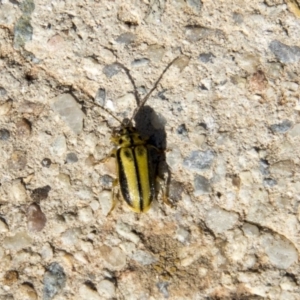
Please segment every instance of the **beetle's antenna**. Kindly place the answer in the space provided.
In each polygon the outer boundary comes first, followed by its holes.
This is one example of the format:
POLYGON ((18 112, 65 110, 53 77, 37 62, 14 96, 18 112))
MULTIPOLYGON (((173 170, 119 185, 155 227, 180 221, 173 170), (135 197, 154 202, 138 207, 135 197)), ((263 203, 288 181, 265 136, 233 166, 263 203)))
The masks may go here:
POLYGON ((122 121, 119 119, 111 112, 106 108, 100 105, 93 99, 93 102, 97 105, 108 114, 116 120, 121 124, 122 124, 122 121))
POLYGON ((108 110, 105 108, 101 106, 100 106, 103 110, 111 116, 121 124, 122 124, 122 121, 114 115, 108 110))
POLYGON ((136 105, 139 106, 141 102, 140 95, 138 94, 136 85, 134 80, 130 73, 130 70, 122 64, 118 62, 116 64, 122 68, 125 72, 131 82, 132 85, 134 89, 134 93, 136 101, 136 105))
POLYGON ((152 93, 157 87, 160 81, 166 72, 171 66, 179 57, 177 57, 171 61, 166 67, 157 80, 152 88, 148 93, 142 100, 139 105, 135 110, 131 118, 130 117, 130 122, 132 121, 138 112, 145 104, 148 99, 152 93))

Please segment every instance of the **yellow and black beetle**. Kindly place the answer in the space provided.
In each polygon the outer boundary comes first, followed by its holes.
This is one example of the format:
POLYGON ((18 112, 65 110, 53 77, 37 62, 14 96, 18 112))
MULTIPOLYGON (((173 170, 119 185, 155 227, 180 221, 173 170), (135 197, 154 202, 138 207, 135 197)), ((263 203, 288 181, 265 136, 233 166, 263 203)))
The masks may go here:
MULTIPOLYGON (((116 195, 114 191, 115 186, 118 184, 123 198, 134 212, 146 212, 150 207, 152 202, 156 196, 156 182, 158 178, 157 166, 153 159, 153 155, 157 155, 160 151, 155 147, 149 144, 148 143, 148 139, 142 138, 138 131, 133 125, 132 121, 139 111, 144 105, 152 93, 156 88, 165 73, 177 58, 175 58, 164 70, 152 88, 148 93, 141 101, 130 119, 125 119, 121 122, 111 113, 105 109, 112 116, 121 123, 121 126, 113 130, 111 140, 115 147, 111 153, 111 156, 115 157, 117 168, 117 178, 114 183, 113 188, 113 205, 111 211, 112 211, 115 205, 115 201, 116 195)), ((170 204, 167 198, 167 187, 164 187, 163 199, 166 203, 170 204)))

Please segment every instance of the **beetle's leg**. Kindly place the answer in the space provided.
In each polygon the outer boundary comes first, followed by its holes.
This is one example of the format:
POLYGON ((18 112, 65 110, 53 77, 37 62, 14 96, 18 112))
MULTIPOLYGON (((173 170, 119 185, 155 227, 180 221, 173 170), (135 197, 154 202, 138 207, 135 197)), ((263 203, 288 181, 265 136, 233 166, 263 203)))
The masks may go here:
POLYGON ((116 149, 113 149, 106 157, 97 162, 97 164, 104 163, 106 162, 109 158, 117 156, 116 155, 116 149))
POLYGON ((118 185, 119 184, 118 179, 116 179, 113 181, 112 192, 112 205, 110 210, 106 216, 109 216, 111 213, 115 208, 117 202, 118 194, 119 196, 119 191, 116 191, 116 188, 118 185))
POLYGON ((169 178, 166 180, 158 176, 157 175, 156 179, 160 187, 160 189, 162 192, 162 199, 164 203, 172 207, 174 206, 172 202, 169 199, 169 178))

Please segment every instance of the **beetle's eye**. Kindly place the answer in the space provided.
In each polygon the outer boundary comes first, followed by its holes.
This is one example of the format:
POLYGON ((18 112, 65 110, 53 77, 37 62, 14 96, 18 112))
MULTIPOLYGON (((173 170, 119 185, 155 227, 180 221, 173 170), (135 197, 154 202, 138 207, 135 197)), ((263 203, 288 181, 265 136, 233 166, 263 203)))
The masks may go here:
POLYGON ((123 139, 121 139, 123 138, 119 139, 119 144, 122 144, 123 143, 123 139))

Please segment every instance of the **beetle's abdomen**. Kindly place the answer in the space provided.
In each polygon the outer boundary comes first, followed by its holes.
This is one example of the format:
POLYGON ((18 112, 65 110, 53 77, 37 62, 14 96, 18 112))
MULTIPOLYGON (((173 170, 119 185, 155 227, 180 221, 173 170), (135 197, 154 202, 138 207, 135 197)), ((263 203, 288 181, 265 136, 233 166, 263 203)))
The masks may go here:
POLYGON ((152 201, 155 196, 155 176, 149 163, 150 160, 149 155, 149 149, 144 144, 131 147, 122 147, 117 150, 117 160, 119 176, 119 183, 122 195, 124 199, 135 212, 144 212, 148 210, 152 201))

